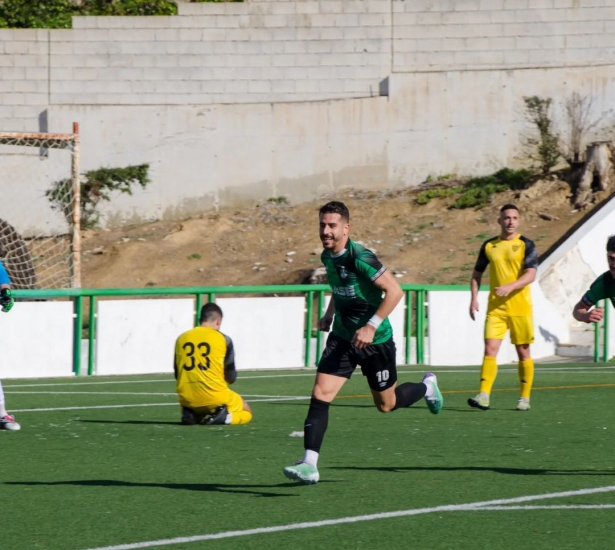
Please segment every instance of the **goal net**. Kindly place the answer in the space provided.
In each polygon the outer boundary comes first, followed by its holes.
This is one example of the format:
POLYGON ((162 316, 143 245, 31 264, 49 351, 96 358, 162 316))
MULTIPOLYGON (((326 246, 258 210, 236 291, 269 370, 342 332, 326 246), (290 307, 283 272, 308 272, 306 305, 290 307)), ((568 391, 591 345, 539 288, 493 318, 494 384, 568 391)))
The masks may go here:
POLYGON ((80 191, 79 168, 79 126, 75 123, 71 134, 0 132, 0 259, 8 272, 14 289, 52 289, 80 287, 80 191))

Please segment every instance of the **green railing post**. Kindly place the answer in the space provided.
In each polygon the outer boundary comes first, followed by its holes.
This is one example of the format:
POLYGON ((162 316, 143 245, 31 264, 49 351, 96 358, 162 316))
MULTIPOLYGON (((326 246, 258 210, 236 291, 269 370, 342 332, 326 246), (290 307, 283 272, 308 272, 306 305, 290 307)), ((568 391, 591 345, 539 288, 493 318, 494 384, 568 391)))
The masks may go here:
POLYGON ((417 298, 416 311, 417 323, 416 338, 417 364, 424 364, 424 349, 425 341, 424 343, 425 331, 425 299, 426 295, 425 290, 421 289, 417 291, 417 298))
POLYGON ((95 356, 95 351, 94 347, 96 335, 96 324, 97 316, 96 314, 97 300, 96 296, 90 296, 89 305, 89 320, 88 343, 88 375, 90 376, 94 374, 95 356))
POLYGON ((601 327, 600 328, 600 323, 594 323, 594 334, 593 357, 593 361, 598 363, 599 359, 599 343, 601 327))
POLYGON ((313 291, 308 291, 306 297, 307 301, 305 331, 305 355, 304 366, 307 367, 310 365, 311 347, 312 318, 313 310, 313 291))
POLYGON ((75 296, 73 301, 74 305, 74 336, 73 359, 73 373, 77 376, 79 376, 81 372, 81 345, 82 331, 83 309, 83 297, 80 295, 75 296))
POLYGON ((609 337, 608 333, 609 315, 609 300, 605 300, 604 303, 603 331, 603 355, 603 362, 607 362, 609 358, 609 348, 608 343, 609 337))
POLYGON ((200 313, 202 306, 202 295, 198 292, 195 296, 195 309, 196 307, 195 316, 195 326, 198 326, 200 323, 200 313))
POLYGON ((207 294, 208 298, 208 303, 216 302, 215 301, 215 293, 211 292, 210 292, 207 294))
MULTIPOLYGON (((319 330, 317 330, 316 337, 316 343, 315 364, 318 364, 319 359, 320 361, 322 346, 322 332, 319 330)), ((324 291, 318 291, 317 312, 317 318, 319 319, 323 316, 324 300, 324 291)))
POLYGON ((406 365, 410 364, 411 354, 412 325, 412 291, 407 290, 405 294, 406 294, 405 336, 405 363, 406 365))

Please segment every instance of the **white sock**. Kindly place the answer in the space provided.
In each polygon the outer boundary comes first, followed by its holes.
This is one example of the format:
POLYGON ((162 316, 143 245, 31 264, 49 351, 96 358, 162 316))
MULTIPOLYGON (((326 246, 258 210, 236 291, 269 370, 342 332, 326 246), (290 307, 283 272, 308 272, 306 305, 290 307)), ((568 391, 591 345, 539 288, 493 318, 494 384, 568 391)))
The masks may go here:
POLYGON ((306 450, 305 455, 303 461, 304 462, 314 467, 318 467, 317 466, 319 455, 319 453, 315 451, 310 450, 306 450))
POLYGON ((431 382, 431 377, 425 380, 424 383, 427 389, 426 390, 425 399, 431 400, 435 398, 435 392, 433 384, 431 382))
POLYGON ((225 420, 225 424, 227 425, 231 424, 232 420, 232 413, 227 413, 226 419, 225 420))

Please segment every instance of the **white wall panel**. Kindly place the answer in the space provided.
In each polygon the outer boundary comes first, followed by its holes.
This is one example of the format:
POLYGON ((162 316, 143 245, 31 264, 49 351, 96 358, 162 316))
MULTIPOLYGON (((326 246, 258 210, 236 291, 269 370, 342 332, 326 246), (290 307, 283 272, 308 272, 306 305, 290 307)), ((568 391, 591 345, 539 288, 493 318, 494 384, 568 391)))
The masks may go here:
MULTIPOLYGON (((460 365, 481 365, 484 348, 484 326, 486 315, 488 291, 479 292, 479 310, 476 315, 476 320, 472 321, 469 316, 469 292, 451 291, 428 292, 429 308, 429 334, 430 364, 451 366, 460 365)), ((534 316, 535 342, 531 347, 532 358, 537 359, 554 355, 558 344, 568 339, 568 327, 567 320, 562 318, 557 309, 546 299, 539 286, 535 284, 531 286, 534 316)), ((511 344, 508 332, 498 353, 498 364, 517 363, 516 348, 511 344)))
POLYGON ((140 299, 138 300, 111 300, 99 301, 97 312, 98 325, 96 345, 96 374, 102 375, 119 374, 138 374, 167 372, 172 376, 175 341, 179 334, 194 327, 194 299, 140 299))
POLYGON ((61 302, 17 302, 9 313, 0 313, 0 330, 2 345, 0 356, 0 379, 66 376, 72 375, 73 367, 73 302, 61 302))
POLYGON ((237 370, 256 369, 279 369, 303 366, 305 297, 257 297, 255 298, 221 298, 215 301, 222 309, 225 316, 220 330, 231 337, 235 347, 237 370))

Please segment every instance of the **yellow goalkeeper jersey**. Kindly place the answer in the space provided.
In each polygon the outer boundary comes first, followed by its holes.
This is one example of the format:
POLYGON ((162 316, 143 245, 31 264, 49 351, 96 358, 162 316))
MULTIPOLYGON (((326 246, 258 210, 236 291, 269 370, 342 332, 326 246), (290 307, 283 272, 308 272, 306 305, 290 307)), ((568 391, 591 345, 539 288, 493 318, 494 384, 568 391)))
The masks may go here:
POLYGON ((483 273, 489 265, 490 290, 487 314, 515 316, 524 316, 532 314, 532 305, 530 285, 515 291, 505 297, 497 296, 495 292, 496 288, 513 282, 520 278, 526 269, 538 267, 538 258, 535 244, 528 238, 518 235, 510 240, 503 240, 497 237, 485 241, 481 247, 476 265, 474 270, 483 273))
POLYGON ((175 359, 176 389, 181 405, 188 407, 199 407, 214 395, 229 390, 225 377, 225 370, 235 370, 233 344, 230 338, 217 330, 212 328, 199 326, 181 334, 177 339, 175 346, 175 359))

